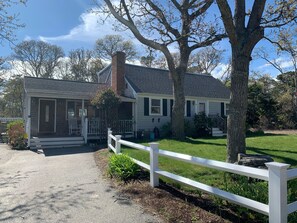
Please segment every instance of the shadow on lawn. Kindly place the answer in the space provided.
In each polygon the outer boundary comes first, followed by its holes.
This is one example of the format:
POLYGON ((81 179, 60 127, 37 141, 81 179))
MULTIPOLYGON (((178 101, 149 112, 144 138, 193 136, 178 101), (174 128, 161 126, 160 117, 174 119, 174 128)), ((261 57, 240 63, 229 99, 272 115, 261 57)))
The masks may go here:
MULTIPOLYGON (((297 166, 297 160, 296 160, 292 158, 279 155, 275 154, 276 150, 269 149, 265 149, 253 147, 247 147, 247 150, 249 150, 259 154, 267 155, 272 157, 273 158, 277 158, 283 160, 285 163, 290 164, 293 166, 297 166), (264 152, 266 151, 272 151, 270 152, 264 152)), ((285 151, 283 150, 278 152, 290 153, 297 154, 297 152, 291 151, 285 151)))

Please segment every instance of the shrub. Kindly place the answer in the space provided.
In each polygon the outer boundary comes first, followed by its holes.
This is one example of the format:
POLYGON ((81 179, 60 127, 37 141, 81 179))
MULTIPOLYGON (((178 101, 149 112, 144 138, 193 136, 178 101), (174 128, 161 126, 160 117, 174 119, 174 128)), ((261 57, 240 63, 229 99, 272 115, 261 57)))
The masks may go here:
POLYGON ((9 123, 7 126, 8 141, 14 149, 25 149, 27 144, 27 136, 25 132, 24 125, 23 121, 17 120, 19 121, 14 121, 9 123))
MULTIPOLYGON (((267 204, 268 202, 268 183, 265 181, 257 180, 253 179, 243 176, 241 176, 225 173, 224 178, 225 187, 226 191, 245 197, 254 200, 258 201, 262 203, 267 204), (228 180, 226 176, 229 176, 227 175, 232 176, 229 182, 227 182, 228 180)), ((242 215, 247 214, 249 218, 254 219, 261 220, 261 222, 267 222, 267 217, 255 212, 248 211, 248 209, 244 207, 238 206, 236 204, 235 208, 239 215, 242 215)))
MULTIPOLYGON (((189 137, 194 137, 196 134, 195 128, 191 122, 191 121, 188 120, 186 118, 184 122, 185 135, 189 137)), ((165 124, 161 127, 161 137, 164 138, 168 138, 172 137, 172 131, 171 122, 169 122, 165 124)))
POLYGON ((195 137, 197 136, 196 132, 195 127, 192 123, 191 121, 187 120, 185 120, 184 124, 185 134, 186 136, 191 137, 195 137))
POLYGON ((207 117, 207 116, 204 112, 200 112, 200 113, 195 115, 194 118, 194 124, 197 136, 203 137, 206 136, 210 136, 211 134, 211 129, 210 131, 211 125, 211 119, 207 117))
POLYGON ((140 171, 140 167, 135 163, 134 163, 130 157, 124 154, 119 154, 117 155, 115 154, 111 156, 109 160, 109 166, 108 173, 109 173, 111 177, 115 177, 120 179, 121 180, 126 181, 137 178, 138 175, 140 171))
POLYGON ((168 138, 172 136, 171 124, 172 123, 168 122, 162 126, 161 129, 160 134, 161 132, 161 137, 164 138, 168 138))

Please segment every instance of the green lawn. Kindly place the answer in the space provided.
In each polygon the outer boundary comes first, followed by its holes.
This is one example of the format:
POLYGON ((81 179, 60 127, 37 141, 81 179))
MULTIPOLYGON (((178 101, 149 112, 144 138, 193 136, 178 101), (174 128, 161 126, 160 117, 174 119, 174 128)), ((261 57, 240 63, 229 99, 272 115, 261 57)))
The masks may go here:
MULTIPOLYGON (((297 167, 297 135, 263 135, 265 136, 247 137, 247 153, 253 153, 269 155, 276 161, 291 164, 291 167, 297 167)), ((188 139, 184 142, 168 139, 158 140, 160 149, 167 150, 199 157, 221 161, 225 161, 226 157, 226 138, 212 138, 208 139, 188 139)), ((159 157, 159 168, 171 172, 211 185, 223 188, 224 186, 224 174, 223 172, 191 164, 186 163, 172 159, 163 157, 159 157)), ((129 154, 132 157, 144 162, 149 163, 149 154, 146 152, 134 149, 123 147, 123 153, 129 154)), ((162 178, 164 180, 168 182, 172 181, 162 178)), ((142 144, 148 145, 146 142, 142 144)))

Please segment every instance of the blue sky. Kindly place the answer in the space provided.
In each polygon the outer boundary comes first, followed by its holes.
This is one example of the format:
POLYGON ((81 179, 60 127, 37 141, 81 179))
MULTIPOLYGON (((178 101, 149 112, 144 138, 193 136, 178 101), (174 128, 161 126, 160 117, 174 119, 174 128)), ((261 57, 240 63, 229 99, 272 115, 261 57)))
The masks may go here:
MULTIPOLYGON (((19 13, 19 20, 26 25, 25 28, 19 29, 16 33, 18 41, 15 43, 25 40, 31 39, 42 40, 62 47, 67 55, 68 50, 79 48, 93 49, 96 39, 103 37, 104 35, 117 33, 112 28, 113 21, 109 21, 104 24, 97 19, 99 17, 87 11, 94 6, 92 0, 28 0, 26 6, 17 5, 12 8, 12 12, 19 13)), ((272 67, 267 65, 265 61, 258 59, 251 62, 251 70, 259 71, 262 73, 269 73, 275 76, 278 72, 272 67)), ((221 68, 224 69, 224 64, 230 56, 229 53, 230 48, 227 40, 225 40, 220 44, 220 48, 227 50, 224 56, 225 60, 217 70, 216 72, 219 73, 221 68)), ((9 56, 12 52, 11 47, 8 43, 5 43, 1 48, 0 56, 9 56)), ((137 45, 137 49, 143 49, 142 45, 138 43, 132 35, 126 32, 120 34, 133 40, 137 45)), ((272 46, 263 41, 258 45, 270 48, 272 46)), ((276 57, 273 51, 272 55, 276 57)))

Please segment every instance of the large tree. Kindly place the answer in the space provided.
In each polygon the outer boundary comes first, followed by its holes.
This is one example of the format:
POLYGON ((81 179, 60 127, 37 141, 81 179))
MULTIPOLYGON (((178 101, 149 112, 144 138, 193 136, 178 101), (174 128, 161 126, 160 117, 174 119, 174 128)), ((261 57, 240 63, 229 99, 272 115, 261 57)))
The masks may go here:
POLYGON ((38 77, 52 78, 56 69, 59 66, 60 60, 64 55, 64 53, 61 47, 44 42, 42 41, 30 40, 28 41, 24 41, 18 44, 14 49, 13 62, 16 69, 18 69, 19 73, 23 75, 38 77))
POLYGON ((79 81, 96 82, 97 80, 97 72, 103 69, 104 65, 101 59, 95 57, 94 54, 95 55, 93 51, 80 48, 82 49, 78 49, 72 50, 70 51, 67 59, 65 59, 61 62, 59 72, 60 70, 60 78, 63 79, 79 81))
POLYGON ((236 0, 234 6, 226 0, 216 0, 219 8, 224 26, 229 38, 231 46, 232 54, 231 83, 231 87, 230 112, 228 118, 227 149, 227 162, 235 162, 237 159, 237 153, 246 153, 245 133, 245 129, 247 105, 248 79, 249 75, 249 67, 251 59, 251 54, 254 48, 259 41, 266 37, 264 30, 268 31, 268 29, 287 25, 296 19, 297 11, 297 4, 296 0, 276 0, 269 5, 265 0, 253 0, 255 1, 236 0), (253 4, 250 10, 246 6, 246 2, 253 4), (234 13, 231 12, 234 7, 234 13))
POLYGON ((206 12, 211 6, 214 0, 196 0, 198 1, 186 0, 182 1, 170 0, 163 1, 151 0, 136 1, 132 0, 124 0, 116 1, 104 0, 108 9, 106 12, 113 15, 118 21, 131 31, 136 38, 143 44, 161 52, 165 56, 169 71, 173 84, 173 91, 174 101, 172 115, 172 130, 173 136, 180 139, 184 139, 184 106, 185 102, 184 89, 184 80, 188 65, 189 58, 192 52, 196 49, 210 45, 224 37, 217 28, 215 21, 205 23, 206 12), (172 48, 176 50, 179 55, 180 60, 175 63, 171 50, 172 48))
POLYGON ((8 42, 12 43, 16 40, 15 33, 16 30, 24 26, 24 24, 20 23, 17 13, 11 13, 10 9, 15 5, 20 4, 25 4, 27 0, 0 0, 0 44, 2 44, 4 40, 8 41, 8 42))
POLYGON ((0 97, 0 107, 1 109, 0 116, 9 117, 22 117, 23 107, 23 96, 22 98, 23 90, 23 79, 20 77, 15 77, 15 78, 5 81, 4 83, 2 95, 4 97, 0 97))
POLYGON ((95 50, 99 57, 103 59, 110 60, 114 54, 118 51, 120 51, 125 52, 127 60, 131 60, 135 59, 137 54, 136 49, 132 41, 130 40, 126 40, 120 35, 107 35, 102 38, 101 38, 96 41, 95 50))

